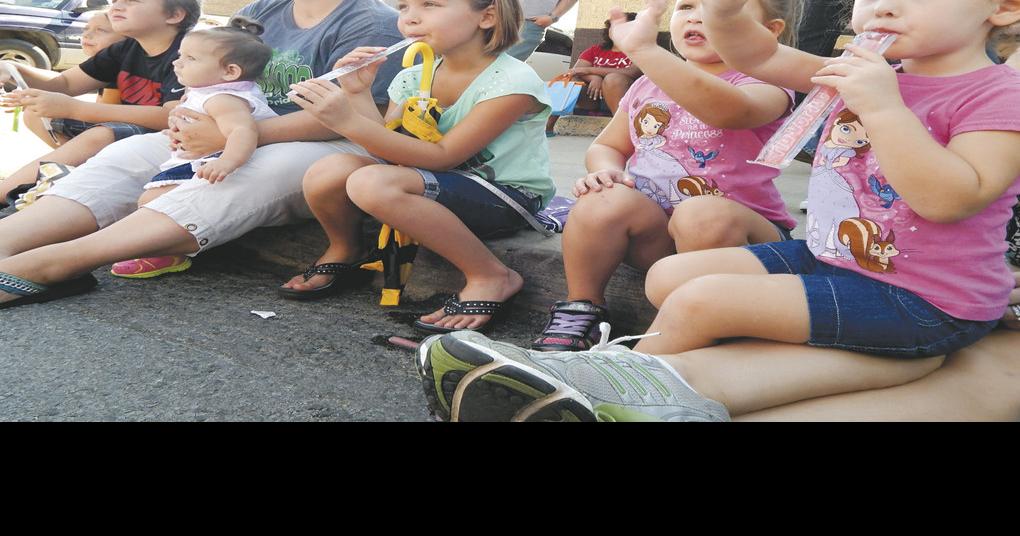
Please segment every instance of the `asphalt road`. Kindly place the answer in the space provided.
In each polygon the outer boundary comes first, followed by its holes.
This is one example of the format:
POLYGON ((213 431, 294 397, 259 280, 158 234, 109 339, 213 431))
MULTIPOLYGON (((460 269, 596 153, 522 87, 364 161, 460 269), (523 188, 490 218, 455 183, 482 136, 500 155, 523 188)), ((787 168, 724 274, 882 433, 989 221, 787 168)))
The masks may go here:
MULTIPOLYGON (((377 306, 378 291, 367 288, 317 302, 291 302, 276 297, 272 289, 283 280, 278 274, 254 271, 238 263, 229 245, 197 258, 190 272, 141 281, 114 278, 104 270, 95 271, 101 285, 91 293, 54 302, 24 306, 0 311, 0 420, 209 421, 430 421, 411 352, 382 342, 389 336, 420 337, 410 325, 414 311, 425 311, 439 302, 405 304, 394 310, 377 306), (251 310, 274 311, 278 316, 266 320, 251 314, 251 310)), ((494 337, 525 343, 543 326, 544 316, 518 310, 494 331, 494 337)))

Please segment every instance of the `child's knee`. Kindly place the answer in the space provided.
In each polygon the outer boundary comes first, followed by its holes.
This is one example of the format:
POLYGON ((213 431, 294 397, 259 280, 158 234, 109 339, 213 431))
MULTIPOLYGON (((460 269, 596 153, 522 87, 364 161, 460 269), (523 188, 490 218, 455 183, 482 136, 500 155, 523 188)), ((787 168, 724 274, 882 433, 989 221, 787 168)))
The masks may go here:
POLYGON ((669 221, 668 230, 670 235, 676 243, 679 251, 691 251, 741 245, 746 242, 746 232, 743 232, 737 219, 724 201, 718 198, 705 196, 687 199, 677 206, 669 221))
POLYGON ((590 226, 618 226, 631 220, 637 215, 641 214, 643 195, 626 186, 618 184, 611 188, 605 188, 599 192, 591 192, 580 197, 570 212, 571 225, 590 226))
POLYGON ((335 162, 328 159, 324 159, 316 162, 309 167, 303 178, 302 186, 306 199, 311 200, 322 197, 328 197, 345 192, 347 180, 350 175, 349 170, 340 169, 335 162))
POLYGON ((387 203, 402 192, 398 182, 393 179, 392 166, 384 165, 372 165, 357 169, 347 178, 346 189, 348 197, 363 210, 369 211, 373 208, 387 203))
POLYGON ((666 294, 659 307, 660 313, 679 318, 691 323, 713 317, 717 313, 719 298, 726 290, 722 275, 713 274, 700 276, 683 283, 666 294))
POLYGON ((616 73, 609 73, 603 77, 603 91, 611 90, 623 93, 627 90, 634 80, 634 79, 622 74, 616 73))

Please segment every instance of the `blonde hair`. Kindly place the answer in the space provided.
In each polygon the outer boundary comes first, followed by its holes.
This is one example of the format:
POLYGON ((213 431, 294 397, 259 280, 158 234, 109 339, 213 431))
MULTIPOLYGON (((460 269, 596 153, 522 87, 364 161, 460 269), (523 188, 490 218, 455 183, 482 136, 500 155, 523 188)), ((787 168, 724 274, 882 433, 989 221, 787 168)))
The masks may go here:
POLYGON ((758 0, 765 13, 766 20, 782 19, 786 23, 782 33, 778 36, 778 40, 781 44, 796 48, 797 42, 797 29, 800 23, 803 13, 803 0, 758 0))
POLYGON ((484 35, 485 43, 484 52, 489 55, 496 55, 509 48, 519 41, 519 30, 523 22, 523 13, 518 0, 468 0, 472 8, 476 11, 482 11, 493 5, 495 9, 495 25, 491 28, 486 30, 484 35))

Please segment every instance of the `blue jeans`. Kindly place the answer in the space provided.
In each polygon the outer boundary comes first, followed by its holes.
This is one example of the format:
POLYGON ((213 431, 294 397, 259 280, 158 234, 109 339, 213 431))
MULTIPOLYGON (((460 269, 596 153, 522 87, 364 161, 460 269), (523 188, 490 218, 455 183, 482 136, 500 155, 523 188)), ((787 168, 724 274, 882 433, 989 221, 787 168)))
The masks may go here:
POLYGON ((762 263, 770 274, 799 274, 804 286, 810 314, 810 336, 808 345, 835 348, 893 357, 918 358, 944 355, 970 345, 987 334, 997 325, 997 321, 971 321, 954 318, 910 291, 873 279, 852 271, 819 262, 802 240, 746 246, 762 263))
POLYGON ((542 42, 545 35, 546 29, 529 20, 525 20, 520 32, 520 41, 507 50, 507 54, 521 61, 526 61, 535 51, 542 42))
MULTIPOLYGON (((483 186, 457 172, 447 171, 437 172, 415 168, 422 175, 425 185, 424 196, 441 204, 454 214, 480 239, 512 235, 521 229, 530 228, 529 224, 516 210, 483 186)), ((496 183, 493 184, 527 211, 533 215, 541 209, 542 201, 541 197, 525 190, 496 183)))
POLYGON ((153 130, 134 124, 122 122, 116 122, 90 123, 72 119, 60 118, 51 119, 51 125, 55 133, 62 134, 69 138, 73 138, 87 130, 97 126, 103 126, 111 129, 114 135, 116 141, 138 134, 142 134, 154 132, 153 130))

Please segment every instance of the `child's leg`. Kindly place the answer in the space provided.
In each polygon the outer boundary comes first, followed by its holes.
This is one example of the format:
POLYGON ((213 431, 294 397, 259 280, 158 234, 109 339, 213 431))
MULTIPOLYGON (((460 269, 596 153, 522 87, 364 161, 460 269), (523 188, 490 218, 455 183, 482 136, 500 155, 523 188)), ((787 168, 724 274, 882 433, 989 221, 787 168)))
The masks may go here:
POLYGON ((615 73, 610 73, 604 76, 602 88, 603 97, 610 111, 615 114, 618 108, 620 101, 629 88, 634 83, 635 79, 623 74, 615 73))
POLYGON ((569 223, 564 229, 562 246, 569 301, 588 300, 600 305, 605 305, 604 291, 609 280, 622 261, 645 271, 656 261, 673 253, 673 244, 666 230, 667 218, 660 207, 637 190, 621 185, 582 195, 570 212, 569 223))
POLYGON ((23 184, 31 184, 36 182, 39 162, 44 161, 55 162, 72 166, 78 166, 96 154, 102 149, 115 141, 113 131, 106 127, 98 126, 89 129, 66 142, 41 158, 34 160, 0 182, 0 198, 6 196, 11 189, 23 184))
MULTIPOLYGON (((785 344, 766 341, 735 341, 716 346, 691 351, 680 354, 659 356, 675 369, 701 394, 724 404, 732 415, 736 416, 806 400, 843 393, 874 393, 870 390, 901 385, 924 377, 937 369, 943 362, 943 357, 919 359, 899 359, 879 357, 836 349, 816 348, 798 344, 785 344)), ((823 418, 821 413, 801 413, 805 421, 823 418)), ((767 419, 771 412, 756 415, 767 419)), ((797 413, 791 412, 792 418, 798 420, 797 413)))
MULTIPOLYGON (((375 159, 351 154, 335 154, 319 160, 308 169, 303 180, 303 193, 313 214, 322 226, 329 240, 329 246, 316 263, 349 263, 361 259, 364 254, 360 226, 364 213, 352 203, 347 193, 347 180, 355 170, 377 163, 375 159)), ((318 274, 306 280, 303 275, 296 276, 282 286, 297 290, 312 290, 327 284, 335 276, 318 274)))
POLYGON ((675 242, 676 251, 683 252, 725 247, 733 247, 751 244, 779 241, 783 239, 774 224, 753 210, 733 200, 712 196, 700 196, 685 200, 677 206, 669 222, 669 232, 675 242))
MULTIPOLYGON (((1020 376, 1020 353, 1015 351, 1020 342, 1020 334, 999 329, 973 345, 953 353, 947 357, 943 366, 919 380, 895 387, 854 392, 806 400, 743 415, 740 420, 759 421, 1014 421, 1020 420, 1020 391, 1016 387, 1016 377, 1020 376)), ((785 348, 762 341, 749 349, 755 355, 770 356, 782 353, 785 348)), ((911 362, 898 362, 885 367, 887 372, 911 362)), ((810 352, 832 352, 836 350, 811 349, 810 352)))
MULTIPOLYGON (((350 200, 362 210, 383 222, 412 236, 424 246, 449 261, 465 275, 466 284, 459 294, 461 301, 504 301, 518 292, 523 285, 523 279, 519 274, 502 264, 455 214, 438 202, 423 196, 425 186, 421 174, 413 168, 387 165, 373 165, 356 170, 348 179, 347 190, 350 200)), ((421 317, 422 322, 448 328, 467 329, 479 327, 489 320, 489 315, 458 315, 448 316, 440 309, 434 313, 421 317)))
POLYGON ((56 148, 61 144, 65 143, 69 138, 62 134, 56 133, 59 143, 55 143, 47 130, 43 124, 41 118, 32 112, 25 111, 21 116, 26 127, 42 141, 52 148, 56 148))

